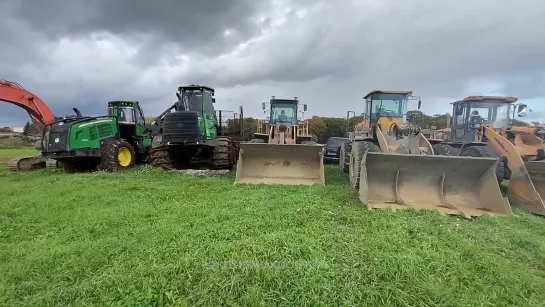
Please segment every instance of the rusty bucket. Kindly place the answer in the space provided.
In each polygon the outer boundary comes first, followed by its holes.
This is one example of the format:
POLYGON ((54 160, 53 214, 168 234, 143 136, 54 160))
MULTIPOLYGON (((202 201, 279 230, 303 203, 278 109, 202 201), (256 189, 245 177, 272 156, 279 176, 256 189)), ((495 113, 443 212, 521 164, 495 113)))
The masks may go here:
POLYGON ((271 184, 294 185, 309 185, 316 184, 325 185, 325 173, 322 155, 324 146, 317 144, 277 144, 255 143, 240 143, 239 159, 237 163, 235 184, 243 183, 252 184, 271 184))
POLYGON ((499 160, 491 158, 403 154, 368 152, 364 155, 361 165, 359 196, 360 200, 370 209, 375 208, 389 208, 393 210, 406 208, 425 209, 434 209, 439 211, 443 214, 458 215, 466 217, 497 214, 506 215, 512 215, 512 210, 508 200, 502 196, 495 174, 496 166, 499 160))

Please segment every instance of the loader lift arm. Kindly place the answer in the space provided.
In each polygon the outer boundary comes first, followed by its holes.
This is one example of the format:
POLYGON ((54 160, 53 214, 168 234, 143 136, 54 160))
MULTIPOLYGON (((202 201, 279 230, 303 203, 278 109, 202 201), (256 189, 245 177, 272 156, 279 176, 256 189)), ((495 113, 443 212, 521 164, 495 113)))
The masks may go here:
POLYGON ((359 199, 368 209, 387 208, 394 210, 410 208, 419 209, 435 209, 443 214, 458 215, 468 218, 474 216, 499 214, 506 215, 513 213, 507 200, 503 198, 495 174, 497 159, 485 157, 445 157, 438 155, 430 143, 422 134, 419 126, 407 121, 408 100, 418 98, 418 110, 421 104, 420 97, 412 95, 412 91, 395 91, 375 90, 364 96, 366 113, 361 125, 369 127, 365 134, 357 132, 356 126, 350 137, 351 142, 348 169, 351 186, 358 189, 359 199))
POLYGON ((525 163, 514 144, 495 131, 493 127, 489 126, 483 126, 481 132, 483 141, 487 141, 487 145, 494 151, 506 158, 507 166, 511 173, 508 186, 508 193, 511 202, 523 209, 545 217, 545 206, 540 195, 545 195, 545 190, 544 186, 545 178, 545 174, 542 161, 529 161, 525 163))
POLYGON ((0 80, 0 100, 20 107, 27 111, 31 118, 33 123, 40 134, 42 135, 47 124, 53 123, 56 119, 53 113, 44 101, 34 94, 26 90, 20 85, 18 83, 5 80, 0 80))
POLYGON ((533 141, 529 143, 532 131, 527 128, 512 127, 511 122, 514 118, 514 114, 518 112, 518 117, 526 117, 527 105, 523 104, 514 104, 519 99, 515 97, 491 96, 469 96, 453 103, 453 114, 452 129, 447 140, 434 143, 435 152, 441 155, 453 156, 488 157, 499 159, 495 173, 498 182, 508 181, 507 194, 510 204, 539 215, 545 215, 545 205, 543 201, 543 195, 545 195, 545 163, 542 159, 544 155, 542 140, 534 136, 533 141))

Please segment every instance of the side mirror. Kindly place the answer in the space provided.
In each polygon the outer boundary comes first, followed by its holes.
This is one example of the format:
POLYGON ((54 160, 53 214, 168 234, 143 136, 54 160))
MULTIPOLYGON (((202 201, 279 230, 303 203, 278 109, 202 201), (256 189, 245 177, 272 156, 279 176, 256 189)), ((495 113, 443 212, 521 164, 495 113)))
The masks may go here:
POLYGON ((216 99, 214 98, 212 98, 212 103, 216 103, 216 99))
POLYGON ((522 105, 518 105, 517 111, 518 117, 525 117, 527 114, 527 105, 521 104, 522 105))
POLYGON ((421 107, 421 100, 419 100, 418 103, 418 109, 422 108, 421 107))
POLYGON ((307 106, 305 103, 303 106, 303 110, 306 111, 307 111, 307 106))
POLYGON ((266 108, 266 104, 264 101, 262 104, 262 109, 265 110, 266 108))

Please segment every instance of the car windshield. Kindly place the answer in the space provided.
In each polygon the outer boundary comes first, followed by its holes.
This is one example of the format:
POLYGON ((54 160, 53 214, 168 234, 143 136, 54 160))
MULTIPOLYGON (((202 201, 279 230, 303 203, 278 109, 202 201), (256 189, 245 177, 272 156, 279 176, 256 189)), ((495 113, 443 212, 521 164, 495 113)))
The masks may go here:
POLYGON ((182 97, 183 95, 183 102, 188 111, 196 111, 200 113, 202 112, 202 99, 203 95, 201 91, 199 90, 188 90, 183 92, 182 97))
POLYGON ((510 104, 505 102, 497 101, 484 101, 482 102, 473 102, 469 103, 468 118, 469 122, 475 122, 475 120, 481 120, 485 124, 490 125, 494 128, 507 128, 509 124, 510 114, 510 104))
POLYGON ((371 110, 370 115, 373 122, 384 116, 391 117, 404 117, 407 112, 407 100, 406 95, 400 94, 379 94, 381 95, 372 96, 371 101, 371 110))
POLYGON ((342 143, 347 139, 343 138, 339 138, 333 137, 328 139, 327 144, 328 147, 333 147, 342 145, 342 143))
POLYGON ((271 123, 285 124, 289 124, 296 125, 297 123, 297 116, 296 111, 297 105, 293 103, 273 103, 271 106, 271 117, 270 119, 271 123))
POLYGON ((118 107, 118 121, 121 122, 127 122, 131 123, 136 121, 135 120, 133 116, 133 108, 129 107, 118 107))

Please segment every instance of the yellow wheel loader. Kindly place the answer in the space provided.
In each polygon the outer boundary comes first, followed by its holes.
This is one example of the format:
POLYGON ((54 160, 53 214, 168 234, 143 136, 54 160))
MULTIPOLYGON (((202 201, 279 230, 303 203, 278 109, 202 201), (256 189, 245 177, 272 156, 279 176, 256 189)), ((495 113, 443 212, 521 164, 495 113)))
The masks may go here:
POLYGON ((513 214, 508 200, 503 197, 495 175, 498 159, 489 157, 449 157, 436 155, 431 144, 422 134, 419 126, 408 123, 406 118, 408 101, 417 97, 419 110, 422 102, 418 97, 413 96, 411 91, 393 91, 377 90, 371 92, 364 97, 366 104, 365 120, 369 122, 370 130, 368 134, 350 134, 351 148, 349 174, 351 186, 359 189, 359 198, 369 209, 378 208, 389 208, 393 210, 409 208, 422 209, 435 209, 443 214, 460 215, 468 218, 472 216, 501 214, 508 215, 513 214))
MULTIPOLYGON (((308 121, 299 120, 298 114, 307 110, 307 106, 303 104, 303 111, 299 111, 299 102, 297 98, 291 99, 278 99, 273 96, 270 100, 269 120, 260 121, 253 139, 246 143, 240 143, 239 157, 237 163, 235 184, 241 183, 254 184, 310 185, 315 184, 325 185, 325 172, 322 158, 324 147, 312 141, 308 129, 308 121)), ((266 114, 266 103, 262 103, 262 108, 266 114)))
POLYGON ((459 101, 453 102, 453 122, 448 141, 430 140, 437 154, 448 156, 492 157, 499 158, 501 162, 496 170, 497 181, 509 180, 508 189, 508 198, 511 204, 539 215, 545 215, 545 206, 542 199, 545 194, 545 146, 540 136, 541 128, 510 127, 510 120, 514 118, 516 112, 520 118, 526 116, 527 108, 526 104, 514 104, 519 100, 515 97, 481 96, 469 96, 459 101))

